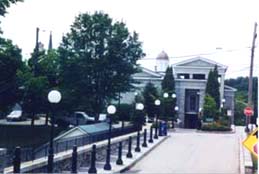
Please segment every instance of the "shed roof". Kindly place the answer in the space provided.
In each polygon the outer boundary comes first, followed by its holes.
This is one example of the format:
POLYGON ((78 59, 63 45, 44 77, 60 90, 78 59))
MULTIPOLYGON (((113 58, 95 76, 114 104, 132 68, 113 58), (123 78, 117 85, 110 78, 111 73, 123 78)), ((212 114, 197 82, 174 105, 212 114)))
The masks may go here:
POLYGON ((106 122, 101 122, 103 123, 99 123, 88 125, 82 125, 78 126, 79 128, 80 129, 89 134, 92 134, 105 131, 109 130, 109 124, 106 122))

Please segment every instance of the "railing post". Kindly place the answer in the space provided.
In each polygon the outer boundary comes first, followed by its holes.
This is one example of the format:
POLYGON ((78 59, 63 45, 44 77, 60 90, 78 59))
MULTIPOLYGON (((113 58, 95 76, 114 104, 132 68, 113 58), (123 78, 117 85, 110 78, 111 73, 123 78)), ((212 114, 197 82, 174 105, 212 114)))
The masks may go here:
POLYGON ((118 156, 118 158, 116 162, 117 165, 123 165, 122 156, 122 142, 119 142, 118 156))
POLYGON ((163 136, 162 127, 162 122, 159 122, 159 136, 163 136))
POLYGON ((137 136, 137 145, 135 149, 135 152, 140 152, 141 151, 140 146, 140 131, 138 131, 137 136))
POLYGON ((21 159, 21 148, 20 147, 16 147, 15 149, 13 161, 13 173, 20 173, 21 159))
POLYGON ((72 168, 71 166, 72 170, 72 173, 77 173, 77 146, 75 145, 73 146, 72 159, 72 168))
POLYGON ((132 138, 130 135, 128 142, 128 152, 126 156, 128 157, 126 158, 132 158, 133 156, 131 150, 132 142, 132 138))
POLYGON ((148 130, 144 129, 144 140, 142 146, 143 147, 147 147, 147 141, 146 143, 147 139, 146 141, 147 135, 147 131, 148 130))
POLYGON ((91 165, 88 171, 88 173, 97 173, 96 164, 96 146, 95 143, 92 147, 91 158, 91 165))
POLYGON ((150 130, 150 137, 148 142, 151 143, 153 143, 153 129, 151 125, 150 130))

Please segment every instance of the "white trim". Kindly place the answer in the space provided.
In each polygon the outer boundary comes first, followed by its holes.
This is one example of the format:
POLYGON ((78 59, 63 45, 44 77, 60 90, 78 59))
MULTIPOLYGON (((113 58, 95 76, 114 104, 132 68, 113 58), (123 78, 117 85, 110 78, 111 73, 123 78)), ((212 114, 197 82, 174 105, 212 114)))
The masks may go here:
MULTIPOLYGON (((200 57, 196 57, 189 59, 173 64, 173 66, 177 66, 188 63, 193 62, 199 60, 212 64, 217 65, 221 68, 225 69, 225 71, 228 67, 227 66, 214 61, 206 58, 200 57)), ((186 66, 181 66, 184 67, 186 66)), ((201 68, 203 67, 198 67, 201 68)))
POLYGON ((79 127, 75 127, 62 134, 55 138, 54 140, 58 140, 62 138, 72 132, 76 130, 78 130, 82 132, 84 134, 88 134, 79 127))
POLYGON ((232 91, 236 92, 238 90, 235 88, 231 87, 227 85, 224 86, 224 91, 232 91))

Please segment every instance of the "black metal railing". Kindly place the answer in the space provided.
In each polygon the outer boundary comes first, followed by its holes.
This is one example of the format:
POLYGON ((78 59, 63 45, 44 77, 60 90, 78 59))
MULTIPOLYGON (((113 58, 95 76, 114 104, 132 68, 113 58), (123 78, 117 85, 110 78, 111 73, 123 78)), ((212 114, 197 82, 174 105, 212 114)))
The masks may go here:
MULTIPOLYGON (((72 149, 75 145, 78 147, 93 143, 107 139, 109 133, 108 130, 106 130, 101 132, 79 136, 68 138, 61 140, 57 140, 53 142, 54 152, 55 154, 61 152, 66 151, 72 149)), ((21 148, 21 162, 30 161, 32 161, 39 158, 46 157, 47 159, 49 147, 49 143, 47 143, 37 148, 21 148)), ((117 128, 113 128, 111 133, 111 137, 115 137, 131 133, 137 131, 137 127, 133 125, 128 125, 130 126, 126 126, 122 129, 121 127, 117 128)), ((8 150, 6 164, 8 166, 12 165, 12 159, 14 155, 15 150, 8 150)))

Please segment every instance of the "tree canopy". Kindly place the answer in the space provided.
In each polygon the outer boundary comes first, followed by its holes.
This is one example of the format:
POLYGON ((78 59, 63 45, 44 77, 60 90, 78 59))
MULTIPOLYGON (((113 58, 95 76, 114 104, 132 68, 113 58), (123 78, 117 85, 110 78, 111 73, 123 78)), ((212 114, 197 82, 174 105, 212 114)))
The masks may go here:
POLYGON ((221 108, 220 107, 221 102, 220 101, 220 95, 219 88, 220 86, 218 80, 219 75, 218 74, 217 66, 215 66, 214 70, 209 72, 207 83, 206 90, 206 94, 210 95, 214 100, 215 100, 217 109, 221 108))
POLYGON ((132 84, 133 80, 131 75, 138 72, 137 60, 145 55, 142 50, 142 44, 138 39, 138 34, 134 32, 131 34, 123 22, 114 22, 107 14, 100 12, 96 12, 92 15, 86 13, 78 15, 72 25, 70 32, 64 36, 61 45, 58 50, 60 55, 60 70, 62 91, 65 93, 64 99, 74 110, 80 108, 96 114, 102 112, 106 104, 110 99, 114 99, 118 96, 118 92, 125 92, 130 90, 133 88, 132 84))
MULTIPOLYGON (((245 117, 243 113, 243 109, 247 106, 248 98, 248 81, 249 81, 248 77, 240 77, 233 79, 229 79, 225 81, 225 84, 235 88, 237 89, 237 92, 235 94, 235 114, 234 112, 235 118, 235 124, 240 125, 245 125, 245 117)), ((251 119, 252 123, 256 123, 256 119, 258 116, 258 79, 257 77, 253 77, 253 92, 252 96, 254 109, 254 116, 251 117, 251 119)))
POLYGON ((167 93, 169 94, 168 98, 163 98, 163 112, 162 116, 163 116, 167 119, 172 118, 170 119, 174 119, 175 113, 174 109, 176 105, 176 98, 172 98, 172 94, 175 93, 175 83, 173 74, 173 70, 172 67, 168 67, 166 71, 166 73, 163 80, 161 85, 162 87, 162 91, 163 93, 167 93))
POLYGON ((154 85, 151 83, 147 83, 145 87, 143 92, 144 102, 145 108, 144 108, 146 112, 149 117, 155 117, 156 111, 155 100, 159 98, 158 92, 154 85))
POLYGON ((11 41, 6 39, 0 38, 0 90, 0 106, 1 106, 0 110, 5 111, 12 105, 17 101, 18 93, 18 87, 16 74, 18 70, 22 65, 22 60, 21 51, 18 47, 13 45, 11 41))

